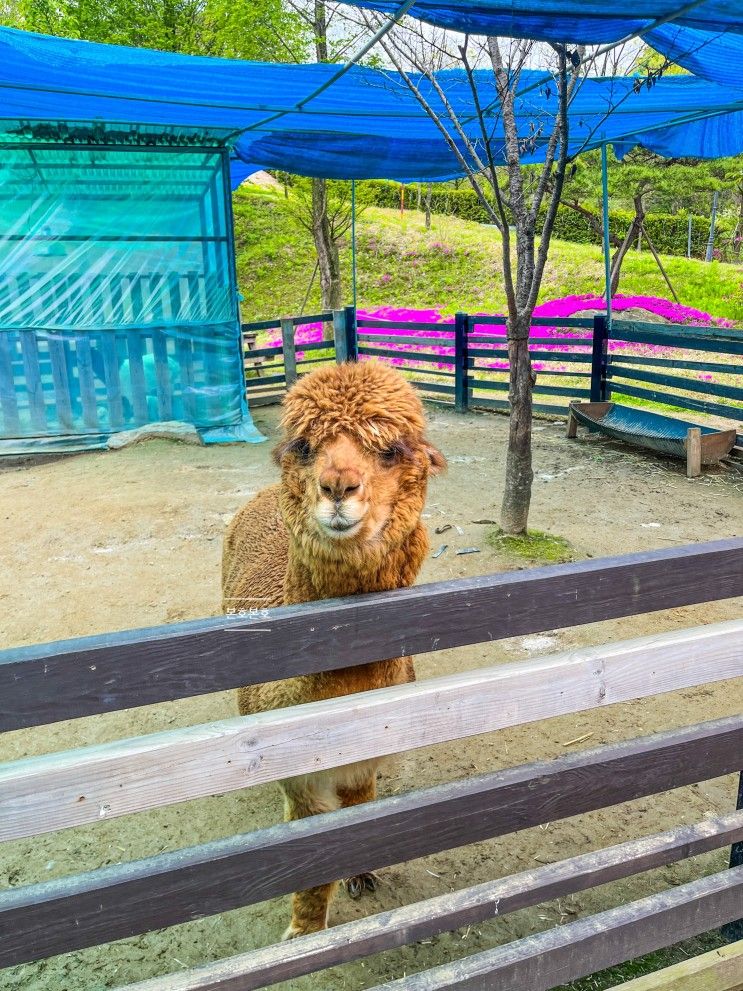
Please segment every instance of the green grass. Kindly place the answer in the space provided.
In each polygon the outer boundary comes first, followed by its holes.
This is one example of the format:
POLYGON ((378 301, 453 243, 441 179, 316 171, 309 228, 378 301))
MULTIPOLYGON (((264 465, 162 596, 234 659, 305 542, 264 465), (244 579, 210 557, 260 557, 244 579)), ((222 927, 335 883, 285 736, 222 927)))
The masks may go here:
POLYGON ((563 563, 575 560, 576 552, 570 543, 562 537, 535 530, 519 535, 510 535, 496 528, 487 535, 487 542, 499 552, 509 557, 535 564, 563 563))
MULTIPOLYGON (((407 210, 402 219, 398 211, 369 208, 358 221, 358 290, 360 306, 372 307, 384 305, 440 309, 444 312, 504 311, 505 301, 501 268, 502 255, 499 235, 494 228, 446 216, 434 216, 430 232, 425 230, 422 213, 407 210)), ((316 260, 311 235, 297 224, 282 190, 267 190, 245 185, 234 196, 234 208, 239 282, 244 297, 243 316, 246 321, 299 312, 310 283, 316 260)), ((743 266, 664 256, 663 260, 682 303, 720 316, 743 321, 743 266)), ((604 269, 599 247, 553 241, 540 293, 540 301, 575 294, 602 292, 604 269)), ((649 252, 631 252, 625 263, 620 292, 671 297, 668 289, 649 252)), ((340 247, 346 298, 350 299, 350 240, 340 247)), ((304 312, 317 311, 320 302, 319 285, 316 277, 304 312)))

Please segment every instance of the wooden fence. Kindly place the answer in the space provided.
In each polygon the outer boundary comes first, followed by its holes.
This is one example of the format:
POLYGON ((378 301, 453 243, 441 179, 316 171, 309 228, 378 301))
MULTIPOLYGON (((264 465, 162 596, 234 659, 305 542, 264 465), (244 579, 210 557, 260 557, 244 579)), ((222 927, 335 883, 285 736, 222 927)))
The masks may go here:
POLYGON ((40 276, 0 277, 0 303, 16 295, 30 299, 24 310, 35 321, 32 327, 0 329, 0 438, 107 434, 155 421, 176 418, 207 425, 221 422, 226 417, 219 389, 224 387, 224 361, 236 323, 229 316, 229 290, 216 279, 195 271, 183 273, 118 273, 103 275, 72 273, 62 283, 40 276), (224 321, 215 324, 214 314, 224 321))
MULTIPOLYGON (((564 417, 570 399, 602 400, 629 397, 743 422, 743 387, 727 384, 724 378, 743 374, 743 335, 736 331, 613 320, 610 339, 605 317, 534 317, 529 348, 535 374, 534 411, 564 417), (704 352, 704 360, 642 354, 636 345, 704 352), (719 401, 732 400, 736 405, 719 401)), ((338 356, 376 357, 400 366, 428 399, 453 406, 459 412, 478 407, 508 411, 508 355, 504 317, 457 313, 451 322, 437 324, 356 316, 353 306, 334 314, 335 339, 342 341, 338 356)), ((257 357, 273 360, 266 378, 248 380, 248 402, 277 402, 288 384, 318 361, 335 359, 334 341, 294 346, 294 330, 301 325, 333 318, 331 313, 244 325, 247 334, 269 329, 282 332, 282 345, 245 352, 249 369, 257 357), (297 363, 296 350, 303 356, 297 363)))
MULTIPOLYGON (((387 592, 5 651, 0 656, 0 730, 4 731, 363 663, 411 652, 426 652, 743 595, 743 538, 708 544, 441 583, 387 592)), ((0 968, 213 915, 300 889, 738 771, 743 751, 742 715, 483 775, 233 837, 0 893, 0 968)), ((702 684, 743 677, 743 620, 736 620, 344 697, 0 765, 0 837, 38 835, 314 770, 702 684)), ((136 985, 136 991, 236 991, 264 987, 735 843, 731 868, 585 919, 385 985, 398 991, 458 989, 541 990, 722 925, 736 925, 743 902, 743 807, 731 812, 376 915, 302 938, 136 985)))

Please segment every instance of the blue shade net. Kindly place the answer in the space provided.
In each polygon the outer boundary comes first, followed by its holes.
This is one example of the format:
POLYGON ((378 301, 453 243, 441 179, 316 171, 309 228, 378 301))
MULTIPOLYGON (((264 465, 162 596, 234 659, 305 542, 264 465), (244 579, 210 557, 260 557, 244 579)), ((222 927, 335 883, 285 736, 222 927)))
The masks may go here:
MULTIPOLYGON (((474 0, 417 0, 409 10, 410 15, 438 26, 472 34, 514 37, 561 43, 567 42, 587 44, 610 43, 652 28, 655 22, 671 18, 677 25, 707 32, 743 32, 743 16, 741 12, 741 0, 704 0, 694 3, 683 0, 638 0, 624 5, 608 0, 474 0)), ((401 7, 401 0, 354 0, 354 6, 366 7, 391 15, 401 7)))
POLYGON ((219 148, 83 148, 22 142, 5 148, 0 163, 0 452, 105 447, 109 434, 160 421, 181 420, 196 425, 205 440, 252 439, 244 405, 239 323, 231 262, 225 181, 226 156, 219 148))

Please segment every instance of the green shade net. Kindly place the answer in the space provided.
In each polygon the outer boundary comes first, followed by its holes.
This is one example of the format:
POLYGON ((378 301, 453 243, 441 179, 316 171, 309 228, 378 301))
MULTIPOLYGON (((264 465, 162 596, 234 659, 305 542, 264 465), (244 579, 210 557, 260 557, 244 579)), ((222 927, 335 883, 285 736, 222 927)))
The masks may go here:
POLYGON ((0 450, 27 450, 54 437, 58 448, 104 446, 110 433, 164 420, 184 420, 200 429, 205 440, 261 439, 238 434, 251 429, 244 402, 240 333, 228 209, 228 161, 222 148, 88 147, 20 141, 3 151, 0 179, 0 450))

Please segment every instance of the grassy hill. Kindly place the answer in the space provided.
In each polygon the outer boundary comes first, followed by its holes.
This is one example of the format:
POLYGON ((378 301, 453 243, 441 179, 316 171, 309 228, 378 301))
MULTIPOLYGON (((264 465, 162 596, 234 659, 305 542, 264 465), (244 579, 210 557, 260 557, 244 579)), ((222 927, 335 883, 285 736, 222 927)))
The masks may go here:
MULTIPOLYGON (((425 230, 422 213, 407 210, 401 219, 399 211, 368 208, 357 222, 359 304, 368 307, 388 305, 439 309, 448 314, 457 311, 503 311, 506 303, 502 285, 500 236, 494 228, 448 216, 434 215, 430 232, 425 230)), ((300 228, 290 211, 283 191, 244 186, 234 196, 238 275, 244 299, 243 318, 257 320, 300 311, 315 267, 315 253, 310 235, 300 228)), ((720 316, 743 321, 743 266, 695 261, 665 255, 663 261, 682 303, 720 316)), ((553 240, 539 302, 568 295, 603 291, 603 260, 597 247, 553 240)), ((650 253, 632 251, 624 264, 620 293, 672 297, 650 253)), ((340 251, 350 302, 350 236, 340 251)), ((319 282, 316 275, 304 312, 318 311, 319 305, 319 282)))

